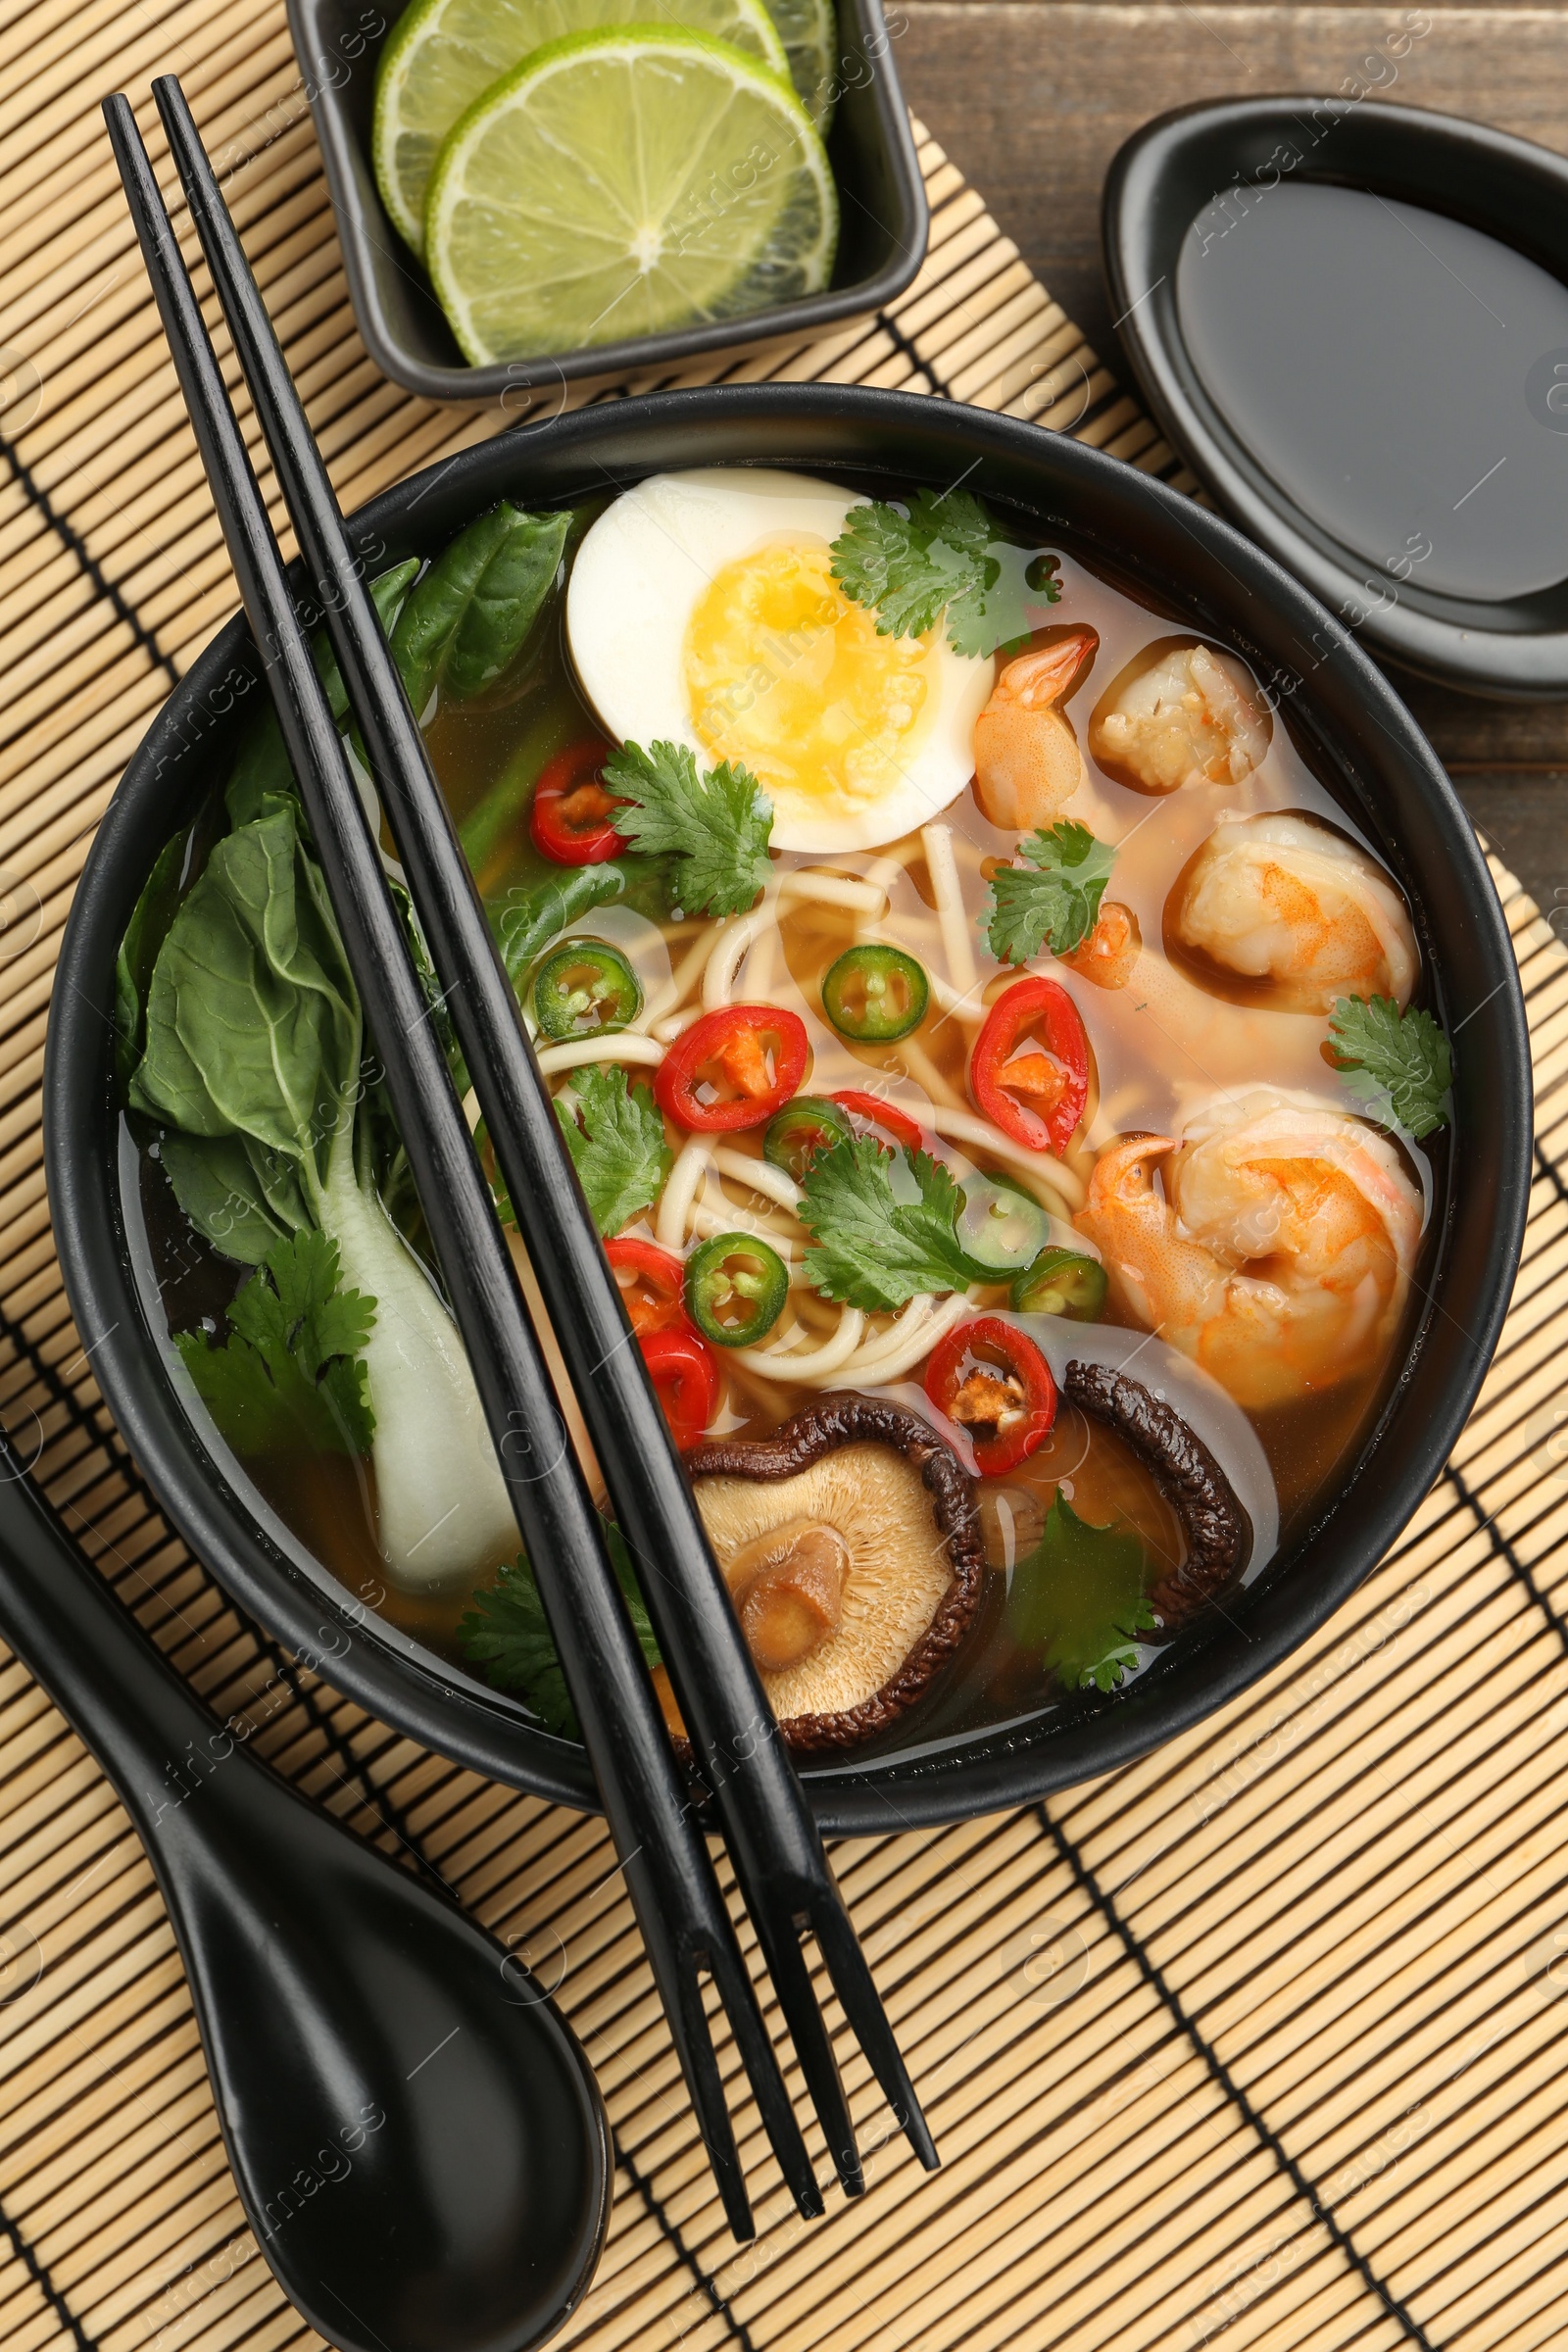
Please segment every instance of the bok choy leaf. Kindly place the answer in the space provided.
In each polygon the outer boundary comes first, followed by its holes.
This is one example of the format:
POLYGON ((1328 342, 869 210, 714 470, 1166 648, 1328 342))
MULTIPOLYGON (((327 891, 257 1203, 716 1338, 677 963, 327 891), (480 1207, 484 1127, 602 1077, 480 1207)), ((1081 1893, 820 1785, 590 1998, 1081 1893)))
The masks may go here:
POLYGON ((415 714, 421 717, 437 684, 457 699, 467 699, 497 678, 519 651, 556 577, 572 518, 569 512, 530 515, 505 503, 470 525, 432 564, 402 608, 392 635, 392 650, 415 714))
MULTIPOLYGON (((463 1345, 446 1307, 381 1202, 367 1135, 368 1084, 363 1010, 319 869, 306 843, 293 796, 269 796, 266 812, 221 838, 172 917, 152 967, 145 1007, 145 1049, 126 1089, 129 1103, 166 1127, 161 1155, 180 1204, 218 1249, 244 1263, 269 1265, 281 1307, 277 1245, 315 1231, 334 1247, 341 1289, 372 1310, 354 1360, 363 1361, 383 1555, 392 1579, 409 1591, 462 1584, 515 1546, 515 1526, 463 1345)), ((292 1317, 296 1352, 304 1324, 292 1317)))

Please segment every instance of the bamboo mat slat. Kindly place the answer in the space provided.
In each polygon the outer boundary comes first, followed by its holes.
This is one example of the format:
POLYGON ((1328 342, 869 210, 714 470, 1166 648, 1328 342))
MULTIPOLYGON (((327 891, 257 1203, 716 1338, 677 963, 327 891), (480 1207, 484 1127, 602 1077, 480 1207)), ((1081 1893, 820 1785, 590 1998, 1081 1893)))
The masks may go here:
MULTIPOLYGON (((259 1753, 382 1850, 442 1879, 489 1927, 563 1975, 559 1995, 598 2068, 616 2131, 616 2201, 603 2268, 564 2345, 852 2352, 1158 2352, 1211 2341, 1308 2352, 1517 2352, 1559 2343, 1568 2232, 1568 1408, 1558 1366, 1568 1335, 1568 956, 1512 878, 1494 864, 1527 993, 1538 1087, 1537 1169, 1524 1260, 1497 1357, 1453 1460, 1377 1574, 1294 1658, 1213 1720, 1126 1771, 1019 1813, 916 1835, 890 1808, 886 1836, 840 1845, 835 1860, 947 2159, 928 2180, 893 2132, 857 2049, 844 2058, 872 2190, 809 2230, 768 2191, 755 2247, 728 2241, 628 1911, 607 1895, 604 1829, 458 1770, 368 1717, 248 1624, 168 1531, 105 1414, 65 1305, 49 1233, 38 1122, 43 1028, 60 932, 95 823, 152 712, 235 603, 231 578, 100 129, 97 97, 128 85, 150 132, 149 76, 183 75, 346 506, 514 420, 408 399, 375 375, 353 329, 314 137, 277 0, 240 18, 228 0, 42 2, 4 12, 23 70, 0 102, 0 623, 11 664, 0 754, 0 1420, 40 1451, 38 1476, 119 1594, 215 1707, 248 1714, 259 1753)), ((227 2177, 177 1957, 144 1856, 104 1780, 21 1667, 0 1657, 0 2337, 9 2352, 300 2352, 317 2341, 281 2301, 227 2177)), ((1031 416, 1193 491, 1196 486, 938 148, 920 136, 933 236, 919 278, 890 313, 825 343, 738 363, 733 377, 898 386, 1031 416)), ((744 2148, 765 2184, 760 2128, 742 2111, 744 2148)))

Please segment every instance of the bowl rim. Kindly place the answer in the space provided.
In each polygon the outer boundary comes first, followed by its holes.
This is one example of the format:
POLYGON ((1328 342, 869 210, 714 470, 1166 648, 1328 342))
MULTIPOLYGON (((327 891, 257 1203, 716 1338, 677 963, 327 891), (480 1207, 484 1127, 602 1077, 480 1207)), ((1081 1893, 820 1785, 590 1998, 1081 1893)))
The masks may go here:
MULTIPOLYGON (((907 289, 925 260, 929 227, 928 202, 880 0, 835 0, 844 18, 843 48, 870 62, 873 117, 888 179, 890 257, 867 276, 746 316, 562 353, 482 365, 432 362, 411 349, 387 314, 369 258, 369 247, 383 238, 403 268, 420 270, 382 206, 372 165, 342 93, 349 85, 325 74, 309 81, 310 99, 356 322, 368 355, 382 373, 409 391, 442 403, 496 402, 511 414, 537 423, 551 401, 565 402, 568 384, 585 390, 668 373, 679 368, 802 344, 870 318, 907 289)), ((330 43, 318 28, 332 0, 285 0, 293 44, 298 58, 324 57, 330 43)), ((389 37, 399 19, 391 17, 380 39, 389 37)))
POLYGON ((1499 699, 1568 697, 1568 588, 1564 584, 1493 604, 1434 591, 1383 574, 1333 538, 1255 459, 1207 392, 1188 352, 1176 301, 1176 261, 1192 221, 1230 180, 1262 196, 1288 172, 1296 182, 1362 187, 1438 212, 1488 233, 1561 279, 1568 276, 1568 159, 1529 140, 1454 115, 1378 100, 1284 94, 1190 103, 1162 114, 1134 132, 1111 161, 1102 197, 1102 259, 1119 341, 1142 395, 1168 436, 1235 521, 1386 655, 1421 676, 1499 699))
MULTIPOLYGON (((433 549, 499 495, 567 499, 594 483, 691 464, 746 463, 907 479, 958 479, 1038 515, 1122 580, 1141 537, 1133 572, 1161 610, 1225 635, 1332 760, 1337 784, 1366 815, 1410 899, 1446 1024, 1471 1033, 1456 1062, 1453 1170, 1427 1295, 1403 1364, 1355 1464, 1314 1522, 1248 1592, 1246 1607, 1193 1633, 1173 1653, 1179 1672, 1153 1668, 1117 1699, 984 1735, 936 1755, 802 1768, 818 1819, 828 1834, 884 1834, 1012 1806, 1135 1761, 1242 1691, 1314 1631, 1381 1560, 1438 1475, 1478 1393, 1500 1328, 1523 1235, 1531 1173, 1531 1072, 1523 998, 1507 926, 1473 832, 1435 754, 1357 642, 1261 550, 1147 473, 1021 420, 908 394, 799 383, 662 393, 578 411, 543 432, 500 435, 414 475, 358 511, 350 528, 368 564, 433 549)), ((172 1522, 224 1589, 271 1632, 375 1714, 460 1764, 581 1810, 597 1806, 584 1753, 530 1727, 514 1700, 450 1681, 438 1657, 402 1655, 373 1616, 324 1576, 307 1580, 249 1515, 180 1403, 132 1274, 120 1190, 110 1027, 115 955, 135 892, 182 808, 209 786, 203 760, 261 673, 238 615, 201 653, 132 757, 88 855, 62 945, 46 1044, 43 1138, 51 1210, 67 1295, 105 1399, 172 1522)))

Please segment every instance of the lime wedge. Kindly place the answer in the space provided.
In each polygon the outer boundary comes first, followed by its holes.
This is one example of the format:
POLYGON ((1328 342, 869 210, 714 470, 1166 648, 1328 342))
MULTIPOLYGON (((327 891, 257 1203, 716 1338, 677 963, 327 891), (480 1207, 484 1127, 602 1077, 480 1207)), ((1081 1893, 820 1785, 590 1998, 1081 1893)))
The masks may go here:
POLYGON ((834 73, 837 32, 833 0, 767 0, 768 11, 783 44, 793 86, 816 126, 825 136, 835 101, 834 73))
POLYGON ((425 196, 441 143, 464 112, 537 47, 578 30, 639 23, 687 28, 721 38, 786 76, 793 70, 763 0, 414 0, 387 40, 377 71, 372 130, 373 165, 384 205, 404 238, 423 256, 425 196))
POLYGON ((542 355, 744 315, 818 290, 828 282, 837 242, 838 198, 821 140, 786 82, 728 45, 701 34, 642 25, 570 34, 536 51, 466 112, 442 147, 426 202, 426 258, 435 288, 464 353, 476 364, 542 355))

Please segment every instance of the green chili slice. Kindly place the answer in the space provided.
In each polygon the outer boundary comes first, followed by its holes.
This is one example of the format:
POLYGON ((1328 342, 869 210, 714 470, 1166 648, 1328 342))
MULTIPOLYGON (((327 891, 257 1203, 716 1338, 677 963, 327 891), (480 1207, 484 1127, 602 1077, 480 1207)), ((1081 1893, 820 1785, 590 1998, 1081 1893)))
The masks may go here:
POLYGON ((854 1042, 881 1043, 899 1040, 914 1030, 926 1014, 930 992, 928 977, 920 963, 901 950, 884 944, 867 943, 848 949, 829 968, 822 983, 822 1004, 835 1029, 854 1042))
POLYGON ((549 1039, 564 1040, 624 1029, 643 1007, 643 990, 634 969, 621 952, 605 942, 590 939, 572 941, 552 952, 539 967, 533 985, 533 1008, 540 1029, 549 1039))
POLYGON ((1104 1306, 1107 1285, 1103 1265, 1089 1257, 1060 1246, 1047 1249, 1011 1285, 1010 1304, 1016 1311, 1053 1314, 1083 1322, 1098 1320, 1104 1306))
POLYGON ((768 1123, 763 1140, 763 1159, 787 1171, 798 1183, 803 1181, 816 1152, 853 1134, 852 1123, 842 1108, 830 1099, 797 1096, 768 1123))
POLYGON ((685 1295, 688 1310, 703 1335, 721 1348, 751 1347, 770 1330, 782 1311, 788 1289, 788 1268, 766 1242, 739 1232, 717 1235, 699 1247, 685 1264, 685 1295))
POLYGON ((964 1179, 962 1202, 956 1221, 956 1233, 972 1280, 1000 1284, 1022 1274, 1038 1260, 1050 1238, 1051 1221, 1047 1211, 1022 1187, 1004 1177, 977 1173, 964 1179))

